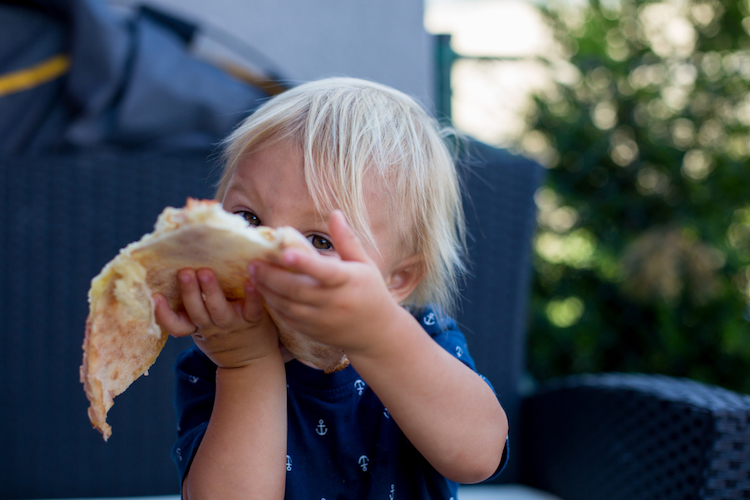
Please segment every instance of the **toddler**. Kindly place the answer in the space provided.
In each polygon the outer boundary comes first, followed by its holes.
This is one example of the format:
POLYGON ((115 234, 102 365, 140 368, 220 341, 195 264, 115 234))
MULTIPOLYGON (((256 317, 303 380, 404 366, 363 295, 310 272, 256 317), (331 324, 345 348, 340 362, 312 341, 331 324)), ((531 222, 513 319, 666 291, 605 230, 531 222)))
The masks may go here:
POLYGON ((241 124, 225 143, 225 169, 216 195, 227 211, 243 216, 250 225, 293 226, 306 236, 319 253, 287 249, 276 262, 252 261, 243 301, 227 301, 211 269, 184 269, 178 274, 185 309, 171 311, 163 298, 155 295, 157 322, 173 336, 192 335, 196 345, 181 354, 177 364, 178 441, 173 451, 185 499, 454 499, 459 483, 476 483, 497 475, 505 464, 508 423, 503 410, 487 381, 476 373, 464 338, 449 315, 462 268, 463 218, 456 169, 436 123, 413 99, 388 87, 357 79, 333 78, 301 85, 268 101, 241 124), (351 365, 330 375, 294 358, 279 345, 277 330, 266 309, 272 310, 290 327, 318 341, 345 350, 351 365))

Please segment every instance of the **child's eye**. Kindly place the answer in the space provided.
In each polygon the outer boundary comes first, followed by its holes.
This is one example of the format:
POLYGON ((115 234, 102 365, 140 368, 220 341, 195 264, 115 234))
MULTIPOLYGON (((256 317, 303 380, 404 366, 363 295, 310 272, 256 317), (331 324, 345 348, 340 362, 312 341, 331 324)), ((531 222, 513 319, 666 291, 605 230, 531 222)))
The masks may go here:
POLYGON ((308 236, 308 238, 312 244, 315 249, 323 251, 328 251, 333 250, 333 246, 331 242, 326 238, 320 235, 316 234, 312 234, 308 236))
POLYGON ((261 222, 259 218, 253 212, 247 211, 238 211, 234 213, 240 215, 248 222, 249 225, 254 226, 260 226, 261 222))

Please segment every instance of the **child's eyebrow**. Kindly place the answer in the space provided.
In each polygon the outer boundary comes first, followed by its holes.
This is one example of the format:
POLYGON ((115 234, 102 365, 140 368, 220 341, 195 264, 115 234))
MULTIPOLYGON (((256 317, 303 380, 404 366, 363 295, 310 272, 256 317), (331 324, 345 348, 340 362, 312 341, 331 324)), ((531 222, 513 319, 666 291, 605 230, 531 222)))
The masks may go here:
POLYGON ((262 204, 263 200, 263 197, 261 193, 257 191, 252 183, 238 181, 234 176, 227 186, 224 196, 226 198, 227 195, 232 192, 237 192, 244 198, 251 200, 259 200, 262 204))
POLYGON ((227 194, 231 192, 239 192, 242 194, 246 195, 248 194, 244 186, 240 183, 234 182, 230 182, 227 187, 225 193, 227 194))
MULTIPOLYGON (((314 208, 298 214, 297 219, 299 225, 305 230, 320 232, 325 232, 327 231, 330 214, 324 214, 314 208)), ((260 206, 265 207, 269 205, 263 196, 261 191, 257 190, 253 184, 233 181, 229 183, 225 192, 225 199, 231 192, 237 192, 244 199, 260 206)))

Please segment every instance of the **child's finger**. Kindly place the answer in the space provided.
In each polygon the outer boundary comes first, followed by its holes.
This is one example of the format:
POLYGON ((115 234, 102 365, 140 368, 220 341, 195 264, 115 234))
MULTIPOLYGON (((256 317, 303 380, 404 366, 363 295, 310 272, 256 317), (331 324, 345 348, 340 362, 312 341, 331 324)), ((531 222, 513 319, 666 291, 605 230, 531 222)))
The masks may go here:
POLYGON ((249 280, 245 285, 244 289, 245 293, 245 299, 242 306, 242 316, 246 321, 253 322, 260 320, 264 310, 264 304, 262 298, 253 284, 249 280))
POLYGON ((258 266, 263 269, 262 278, 265 285, 269 285, 273 288, 278 287, 280 292, 282 286, 291 292, 295 292, 295 288, 303 286, 309 287, 316 286, 335 286, 345 282, 347 275, 341 267, 341 260, 312 253, 303 252, 293 249, 286 249, 280 258, 284 268, 269 266, 258 266))
POLYGON ((340 260, 321 256, 315 253, 307 253, 291 248, 284 251, 280 260, 280 265, 295 272, 310 276, 325 286, 334 286, 343 283, 348 276, 341 266, 341 261, 373 263, 356 234, 352 231, 343 214, 340 210, 335 210, 329 220, 329 232, 340 260))
POLYGON ((319 296, 318 291, 321 285, 326 286, 341 280, 339 276, 340 272, 331 263, 341 263, 338 259, 289 250, 290 254, 282 257, 288 259, 289 265, 284 268, 258 261, 252 264, 254 279, 259 290, 264 296, 270 292, 286 298, 292 298, 296 301, 309 302, 319 296))
POLYGON ((263 295, 265 306, 276 313, 288 326, 294 329, 298 321, 305 321, 305 318, 309 317, 311 312, 317 309, 315 305, 311 305, 304 302, 300 302, 289 298, 265 288, 259 284, 258 287, 263 295))
POLYGON ((196 273, 202 295, 203 302, 213 324, 222 327, 226 327, 230 326, 235 318, 235 311, 227 300, 215 274, 212 269, 202 268, 196 273))
POLYGON ((334 210, 329 219, 329 232, 338 254, 343 261, 350 261, 367 262, 370 260, 368 255, 360 240, 350 227, 343 213, 339 210, 334 210))
POLYGON ((168 302, 164 296, 160 294, 155 294, 153 298, 155 305, 155 317, 157 324, 165 330, 171 335, 175 337, 180 337, 189 335, 196 331, 196 327, 185 312, 180 313, 173 311, 169 306, 168 302))
POLYGON ((210 326, 212 322, 204 301, 196 273, 193 269, 183 269, 178 272, 178 279, 186 312, 193 324, 199 328, 204 328, 210 326))

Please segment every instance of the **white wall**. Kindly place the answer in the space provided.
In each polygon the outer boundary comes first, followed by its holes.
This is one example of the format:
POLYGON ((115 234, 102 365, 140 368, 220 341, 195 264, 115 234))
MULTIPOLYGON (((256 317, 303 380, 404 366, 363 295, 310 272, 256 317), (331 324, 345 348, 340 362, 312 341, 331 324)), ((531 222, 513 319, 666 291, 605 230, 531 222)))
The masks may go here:
POLYGON ((303 81, 329 76, 350 76, 370 79, 393 86, 415 97, 428 106, 432 106, 434 90, 432 44, 424 29, 423 16, 423 0, 147 0, 149 4, 172 12, 219 30, 241 39, 272 60, 284 76, 294 81, 303 81))

